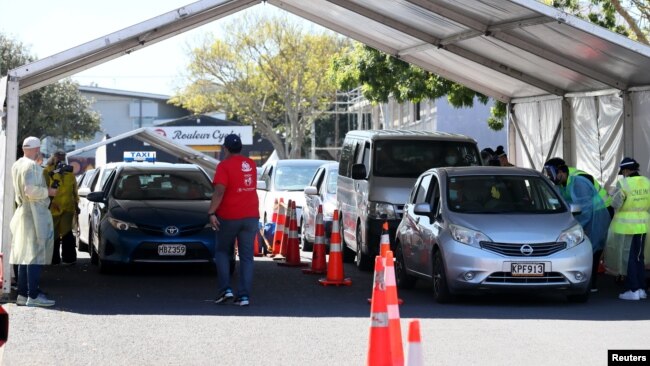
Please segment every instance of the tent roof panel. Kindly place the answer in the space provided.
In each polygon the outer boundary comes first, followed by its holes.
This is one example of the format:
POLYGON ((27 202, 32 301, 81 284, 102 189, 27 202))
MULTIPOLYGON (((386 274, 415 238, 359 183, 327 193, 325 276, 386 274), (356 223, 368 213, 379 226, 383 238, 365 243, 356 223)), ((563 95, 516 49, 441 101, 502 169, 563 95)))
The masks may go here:
POLYGON ((590 91, 614 88, 625 89, 632 86, 650 85, 650 76, 645 67, 650 61, 650 47, 644 45, 532 0, 407 0, 385 1, 359 0, 269 0, 270 3, 410 62, 414 60, 422 67, 481 92, 490 91, 496 93, 488 95, 501 100, 547 94, 561 95, 565 93, 590 91))
MULTIPOLYGON (((378 49, 419 65, 446 78, 503 101, 543 94, 561 95, 567 93, 650 85, 650 74, 646 71, 650 60, 650 47, 636 42, 533 0, 395 0, 387 1, 365 0, 268 0, 267 2, 378 49)), ((201 0, 87 43, 11 71, 12 80, 19 80, 21 94, 112 59, 261 2, 261 0, 201 0)))

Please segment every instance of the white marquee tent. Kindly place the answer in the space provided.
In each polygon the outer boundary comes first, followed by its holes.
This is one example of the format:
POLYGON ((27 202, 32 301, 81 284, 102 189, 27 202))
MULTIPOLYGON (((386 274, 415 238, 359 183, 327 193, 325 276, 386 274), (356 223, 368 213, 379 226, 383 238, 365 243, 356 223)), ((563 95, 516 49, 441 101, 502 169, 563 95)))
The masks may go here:
MULTIPOLYGON (((649 146, 650 136, 650 48, 533 0, 269 0, 265 2, 283 9, 501 101, 509 103, 508 128, 510 160, 521 166, 539 169, 547 157, 562 156, 571 164, 591 173, 608 187, 615 179, 618 163, 625 154, 639 159, 644 174, 650 172, 649 146)), ((13 192, 11 184, 10 169, 16 158, 17 132, 18 120, 18 97, 32 90, 228 15, 263 2, 259 0, 202 0, 10 71, 0 82, 0 101, 6 100, 6 113, 0 133, 0 209, 0 236, 5 257, 3 292, 9 293, 9 268, 7 259, 10 248, 11 235, 7 227, 13 211, 13 192)))

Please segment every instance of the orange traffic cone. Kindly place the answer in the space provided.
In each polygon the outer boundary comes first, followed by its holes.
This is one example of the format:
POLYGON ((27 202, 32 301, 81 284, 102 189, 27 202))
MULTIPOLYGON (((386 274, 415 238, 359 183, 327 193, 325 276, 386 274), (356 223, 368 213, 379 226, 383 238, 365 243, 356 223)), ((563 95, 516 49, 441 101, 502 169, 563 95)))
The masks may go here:
POLYGON ((278 210, 277 219, 273 241, 271 257, 279 254, 281 249, 281 245, 283 237, 286 218, 285 213, 285 208, 284 203, 281 197, 278 206, 278 210))
POLYGON ((389 326, 392 363, 394 365, 404 365, 404 357, 401 333, 399 306, 396 283, 393 256, 392 251, 387 251, 385 259, 384 281, 386 294, 386 300, 388 312, 388 318, 389 326))
POLYGON ((279 252, 272 258, 275 260, 283 260, 285 259, 288 246, 289 235, 290 231, 290 222, 291 214, 292 206, 291 208, 292 200, 288 200, 287 205, 285 212, 285 221, 283 229, 282 239, 279 246, 279 252))
POLYGON ((378 255, 375 260, 375 267, 371 308, 371 323, 369 340, 368 359, 367 365, 371 366, 384 365, 392 365, 391 351, 391 338, 389 328, 389 320, 384 279, 384 270, 383 259, 378 255))
POLYGON ((387 257, 386 256, 386 252, 390 250, 390 238, 389 233, 388 222, 386 221, 385 220, 382 226, 382 232, 380 240, 380 256, 383 258, 387 257))
MULTIPOLYGON (((391 251, 390 246, 390 239, 388 222, 384 221, 382 228, 382 232, 380 240, 380 256, 385 259, 384 266, 388 266, 386 258, 387 252, 391 251)), ((403 304, 403 300, 398 298, 398 303, 399 305, 403 304)), ((368 297, 368 301, 370 304, 371 299, 368 297)))
POLYGON ((260 236, 259 232, 255 234, 254 243, 254 253, 253 253, 255 257, 261 257, 262 255, 260 248, 260 239, 259 241, 260 236))
POLYGON ((319 205, 316 217, 315 238, 312 255, 312 264, 311 269, 302 269, 303 273, 308 274, 323 274, 327 272, 326 251, 324 240, 325 231, 323 221, 322 205, 319 205))
POLYGON ((326 278, 319 279, 319 283, 325 286, 330 285, 334 285, 338 286, 343 285, 349 286, 353 283, 350 278, 344 278, 343 261, 342 252, 341 237, 339 231, 339 223, 338 216, 339 218, 338 210, 335 210, 333 215, 332 230, 330 242, 330 251, 326 278))
POLYGON ((420 325, 419 320, 412 320, 409 324, 408 340, 409 344, 407 366, 424 366, 422 354, 421 338, 420 333, 420 325))
POLYGON ((301 262, 300 253, 298 233, 298 227, 297 223, 295 201, 292 201, 291 206, 290 227, 288 243, 285 256, 286 257, 285 261, 278 263, 278 265, 285 266, 294 267, 298 267, 307 266, 309 263, 301 262))

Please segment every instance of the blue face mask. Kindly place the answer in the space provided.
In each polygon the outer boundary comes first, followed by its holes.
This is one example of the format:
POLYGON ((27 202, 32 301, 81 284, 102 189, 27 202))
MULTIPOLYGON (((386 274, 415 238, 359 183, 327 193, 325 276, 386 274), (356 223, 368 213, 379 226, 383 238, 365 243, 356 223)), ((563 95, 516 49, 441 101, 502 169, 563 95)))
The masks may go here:
POLYGON ((453 190, 451 189, 450 188, 449 193, 450 200, 457 200, 458 198, 458 194, 457 190, 453 190))

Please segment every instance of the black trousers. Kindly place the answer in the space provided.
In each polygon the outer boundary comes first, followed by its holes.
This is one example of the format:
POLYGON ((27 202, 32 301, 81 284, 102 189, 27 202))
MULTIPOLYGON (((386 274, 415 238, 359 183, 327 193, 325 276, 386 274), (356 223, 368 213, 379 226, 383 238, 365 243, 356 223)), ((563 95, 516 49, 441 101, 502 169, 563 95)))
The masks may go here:
POLYGON ((625 280, 625 286, 626 290, 635 291, 639 289, 643 289, 645 285, 645 275, 644 252, 645 234, 634 234, 632 240, 629 255, 627 273, 625 280))
POLYGON ((52 264, 58 264, 62 261, 68 263, 76 262, 77 258, 76 247, 76 241, 74 236, 72 232, 69 232, 60 239, 57 234, 55 237, 52 261, 52 264))

